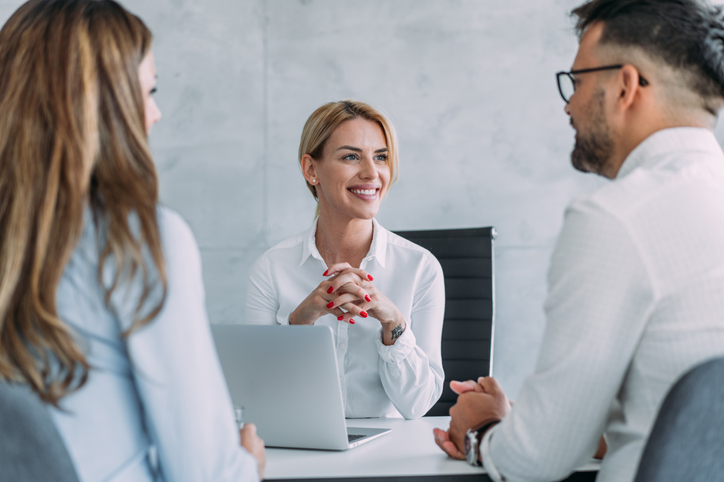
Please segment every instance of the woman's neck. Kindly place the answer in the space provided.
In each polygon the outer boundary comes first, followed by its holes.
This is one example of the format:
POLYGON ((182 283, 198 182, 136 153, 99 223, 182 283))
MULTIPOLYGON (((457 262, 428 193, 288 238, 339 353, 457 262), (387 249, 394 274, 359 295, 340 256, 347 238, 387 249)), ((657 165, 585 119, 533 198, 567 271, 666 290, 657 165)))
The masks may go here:
POLYGON ((373 223, 371 219, 351 219, 344 221, 333 220, 321 213, 318 221, 315 239, 317 248, 327 266, 345 262, 356 268, 360 266, 361 262, 369 251, 373 237, 373 223))

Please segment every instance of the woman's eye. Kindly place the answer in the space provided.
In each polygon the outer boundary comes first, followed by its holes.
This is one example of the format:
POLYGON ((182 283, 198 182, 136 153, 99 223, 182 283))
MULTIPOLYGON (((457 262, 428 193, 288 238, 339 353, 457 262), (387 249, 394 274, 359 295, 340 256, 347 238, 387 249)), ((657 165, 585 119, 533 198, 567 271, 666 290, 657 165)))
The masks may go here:
POLYGON ((151 95, 153 95, 157 93, 157 88, 155 87, 151 89, 150 94, 151 95))
POLYGON ((356 154, 347 154, 341 159, 348 160, 356 160, 357 158, 356 154))
POLYGON ((374 160, 378 161, 387 162, 388 156, 383 154, 375 157, 374 160))

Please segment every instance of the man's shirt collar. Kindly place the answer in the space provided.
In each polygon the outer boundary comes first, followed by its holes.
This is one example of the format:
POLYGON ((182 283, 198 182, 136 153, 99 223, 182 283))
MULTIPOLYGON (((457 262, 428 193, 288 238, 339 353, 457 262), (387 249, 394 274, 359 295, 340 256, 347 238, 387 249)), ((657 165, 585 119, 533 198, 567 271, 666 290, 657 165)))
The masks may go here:
POLYGON ((638 145, 627 157, 619 170, 616 179, 620 179, 626 176, 639 167, 657 162, 663 157, 679 152, 690 152, 695 151, 721 154, 722 150, 712 131, 706 128, 686 127, 678 127, 658 131, 651 135, 638 145))

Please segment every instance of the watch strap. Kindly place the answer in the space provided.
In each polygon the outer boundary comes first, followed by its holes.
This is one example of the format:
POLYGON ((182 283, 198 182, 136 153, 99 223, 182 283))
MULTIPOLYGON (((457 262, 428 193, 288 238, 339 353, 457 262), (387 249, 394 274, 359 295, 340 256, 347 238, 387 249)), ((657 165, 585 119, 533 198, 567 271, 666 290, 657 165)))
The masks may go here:
POLYGON ((469 429, 466 435, 466 458, 469 463, 474 466, 483 466, 480 452, 480 445, 483 437, 490 428, 500 422, 500 420, 493 420, 485 423, 476 429, 469 429), (475 438, 475 443, 470 439, 475 438))
POLYGON ((482 425, 482 426, 475 430, 477 433, 477 438, 479 445, 482 440, 483 437, 487 431, 495 425, 499 423, 502 420, 493 420, 482 425))

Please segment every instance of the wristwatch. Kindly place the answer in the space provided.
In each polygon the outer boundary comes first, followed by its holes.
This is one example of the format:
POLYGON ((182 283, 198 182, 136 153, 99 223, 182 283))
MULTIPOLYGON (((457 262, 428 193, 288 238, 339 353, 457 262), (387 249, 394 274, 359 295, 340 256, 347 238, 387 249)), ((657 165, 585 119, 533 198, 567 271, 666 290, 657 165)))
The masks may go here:
POLYGON ((484 424, 478 428, 474 429, 468 429, 465 438, 465 455, 468 463, 474 466, 482 466, 482 461, 480 455, 479 447, 483 437, 489 428, 500 422, 500 420, 494 420, 484 424))

